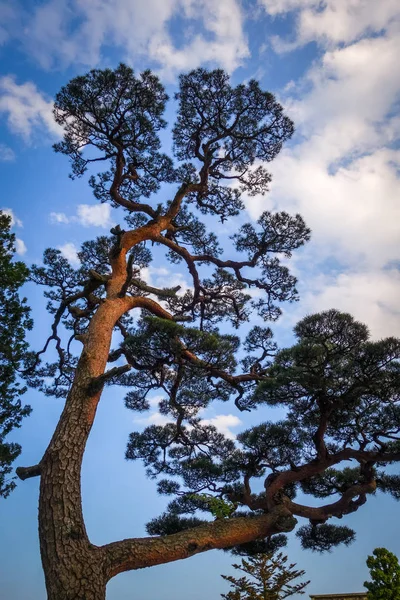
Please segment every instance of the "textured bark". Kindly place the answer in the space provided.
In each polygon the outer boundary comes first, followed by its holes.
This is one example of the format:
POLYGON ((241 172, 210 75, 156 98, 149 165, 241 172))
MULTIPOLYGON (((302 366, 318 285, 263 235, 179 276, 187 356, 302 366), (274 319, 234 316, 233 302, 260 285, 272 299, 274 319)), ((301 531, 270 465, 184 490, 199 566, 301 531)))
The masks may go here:
POLYGON ((107 576, 110 578, 124 571, 142 568, 175 561, 209 550, 226 548, 278 533, 291 531, 295 526, 297 521, 285 507, 280 506, 270 513, 252 518, 243 517, 219 520, 171 535, 152 538, 134 538, 124 540, 103 546, 107 576))
POLYGON ((41 462, 41 477, 39 507, 39 530, 41 554, 49 600, 103 600, 105 596, 106 579, 103 566, 103 551, 89 543, 82 514, 81 487, 81 466, 86 443, 92 426, 101 390, 93 394, 89 392, 92 381, 104 372, 110 347, 111 337, 114 323, 124 309, 124 300, 111 300, 103 303, 92 320, 77 369, 75 379, 57 427, 47 450, 41 462))

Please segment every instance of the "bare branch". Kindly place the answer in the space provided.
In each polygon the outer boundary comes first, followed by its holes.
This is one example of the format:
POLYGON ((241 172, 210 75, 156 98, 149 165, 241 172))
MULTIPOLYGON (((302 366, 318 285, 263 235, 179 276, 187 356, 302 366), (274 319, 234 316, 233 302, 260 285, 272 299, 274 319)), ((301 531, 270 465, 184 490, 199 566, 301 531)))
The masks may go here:
POLYGON ((37 477, 41 475, 41 467, 40 462, 39 464, 27 467, 19 467, 15 470, 17 475, 21 480, 25 480, 29 478, 37 477))

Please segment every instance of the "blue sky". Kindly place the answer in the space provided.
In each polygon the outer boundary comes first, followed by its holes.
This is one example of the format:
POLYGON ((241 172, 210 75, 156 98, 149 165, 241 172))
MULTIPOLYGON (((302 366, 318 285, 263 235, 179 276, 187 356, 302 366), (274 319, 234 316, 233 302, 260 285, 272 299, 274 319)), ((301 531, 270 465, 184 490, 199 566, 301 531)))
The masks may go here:
MULTIPOLYGON (((269 195, 246 200, 247 218, 256 219, 265 208, 300 212, 314 233, 311 242, 291 259, 291 267, 299 278, 300 302, 286 309, 275 330, 282 344, 290 341, 292 325, 305 314, 333 307, 350 312, 369 325, 373 338, 400 334, 399 222, 400 136, 400 8, 398 0, 202 0, 0 0, 0 207, 12 211, 19 253, 27 263, 38 262, 47 246, 59 247, 73 262, 81 242, 107 232, 122 216, 94 200, 85 181, 69 181, 67 160, 53 153, 51 147, 61 133, 52 118, 52 96, 72 77, 93 67, 115 66, 121 59, 139 70, 150 67, 158 72, 172 97, 179 72, 201 66, 226 68, 235 84, 253 77, 278 96, 297 126, 295 137, 271 166, 273 181, 269 195)), ((95 544, 144 533, 144 523, 162 511, 165 501, 156 495, 154 483, 146 480, 141 466, 123 461, 128 433, 146 424, 124 408, 120 391, 109 391, 104 395, 85 459, 83 473, 84 512, 90 536, 95 544)), ((290 559, 306 570, 310 582, 309 593, 360 591, 367 574, 364 560, 374 547, 385 546, 400 555, 398 505, 387 497, 377 496, 347 521, 359 533, 355 544, 321 556, 302 551, 294 538, 287 547, 290 559)), ((31 600, 45 597, 37 537, 37 480, 27 480, 0 507, 0 587, 6 600, 31 600)), ((232 572, 230 555, 215 551, 181 562, 118 576, 108 586, 108 600, 138 599, 193 600, 218 597, 228 586, 218 575, 232 572)), ((22 464, 36 464, 45 449, 62 407, 59 402, 29 391, 26 398, 35 410, 14 438, 23 444, 22 464)), ((204 416, 232 435, 251 422, 228 405, 218 405, 204 416)), ((49 322, 40 290, 27 286, 36 324, 31 341, 38 346, 49 322)), ((187 283, 182 273, 169 271, 170 265, 157 263, 145 275, 155 284, 187 283)), ((146 421, 161 421, 155 406, 146 421)), ((267 418, 266 412, 249 417, 255 421, 267 418)), ((227 237, 232 231, 228 224, 220 234, 227 237)), ((166 116, 173 118, 173 103, 166 116)))

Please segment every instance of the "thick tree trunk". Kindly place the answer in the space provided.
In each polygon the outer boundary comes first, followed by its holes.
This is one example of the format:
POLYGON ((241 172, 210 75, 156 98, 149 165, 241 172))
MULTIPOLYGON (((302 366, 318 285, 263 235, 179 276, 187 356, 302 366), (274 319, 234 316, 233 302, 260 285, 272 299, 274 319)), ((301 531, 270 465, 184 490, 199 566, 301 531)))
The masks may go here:
POLYGON ((80 469, 82 458, 82 444, 87 426, 82 418, 82 410, 79 410, 79 404, 83 405, 86 399, 83 394, 80 399, 76 389, 74 395, 69 399, 68 414, 60 422, 56 438, 52 442, 41 464, 41 476, 39 506, 39 531, 41 554, 48 596, 48 600, 104 600, 106 580, 103 568, 102 549, 89 544, 83 518, 80 483, 80 469))
POLYGON ((93 380, 103 374, 106 366, 114 323, 125 310, 123 300, 117 299, 104 302, 99 308, 91 323, 85 339, 83 350, 76 371, 75 379, 53 437, 40 464, 41 475, 39 505, 39 531, 41 554, 49 600, 104 600, 107 579, 104 569, 103 550, 89 543, 82 512, 81 485, 81 466, 86 443, 93 423, 98 402, 101 394, 101 390, 93 391, 93 380))

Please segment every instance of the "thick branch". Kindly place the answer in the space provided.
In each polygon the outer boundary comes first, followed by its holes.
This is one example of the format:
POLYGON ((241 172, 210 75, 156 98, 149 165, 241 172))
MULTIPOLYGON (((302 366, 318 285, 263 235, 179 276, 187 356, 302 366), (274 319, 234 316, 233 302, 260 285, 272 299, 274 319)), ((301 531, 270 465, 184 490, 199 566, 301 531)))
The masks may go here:
POLYGON ((319 521, 323 522, 334 515, 339 518, 344 515, 356 511, 361 505, 365 503, 365 494, 372 493, 376 490, 376 482, 373 480, 367 483, 354 485, 344 492, 339 500, 333 503, 328 504, 321 507, 311 507, 295 503, 285 497, 285 504, 293 514, 307 518, 314 521, 319 521), (357 496, 359 500, 354 500, 357 496))
POLYGON ((16 473, 18 477, 22 480, 25 480, 29 478, 37 477, 41 475, 41 464, 31 466, 27 467, 19 467, 16 469, 16 473))
POLYGON ((251 518, 241 517, 229 519, 222 519, 171 535, 152 538, 136 538, 128 539, 106 545, 102 548, 105 553, 106 566, 109 579, 122 572, 180 560, 211 549, 220 549, 241 544, 278 533, 291 531, 296 526, 296 520, 285 507, 279 506, 271 513, 251 518))
POLYGON ((328 455, 318 460, 315 460, 300 467, 295 470, 289 470, 279 473, 272 481, 266 480, 267 505, 270 510, 277 502, 279 497, 279 492, 285 487, 293 483, 303 481, 322 473, 328 468, 345 461, 354 459, 362 465, 366 463, 374 464, 400 461, 400 452, 380 452, 364 451, 348 448, 346 448, 335 454, 328 455))

